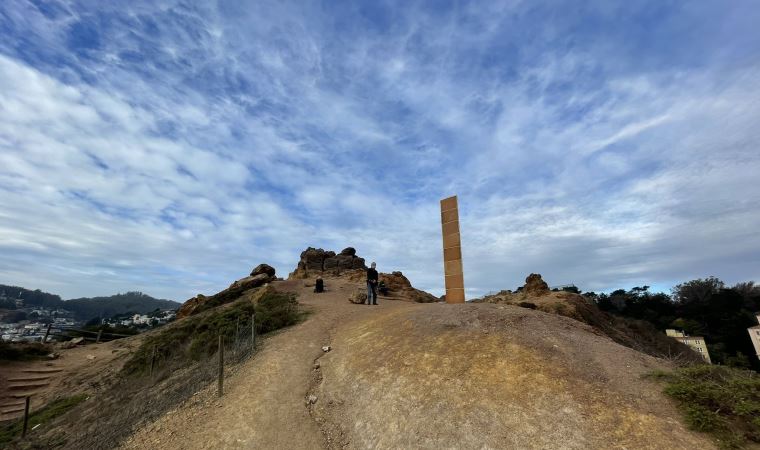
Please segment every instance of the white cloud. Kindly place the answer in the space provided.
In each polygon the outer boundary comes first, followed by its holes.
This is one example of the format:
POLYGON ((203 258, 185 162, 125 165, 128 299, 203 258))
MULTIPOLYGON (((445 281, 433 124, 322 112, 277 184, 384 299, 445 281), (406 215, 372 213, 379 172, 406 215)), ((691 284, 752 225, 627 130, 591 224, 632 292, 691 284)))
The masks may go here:
MULTIPOLYGON (((440 12, 418 8, 390 10, 389 33, 370 29, 358 6, 331 12, 283 2, 263 3, 256 7, 163 2, 102 7, 111 19, 93 23, 101 45, 84 53, 72 51, 66 39, 73 23, 104 12, 69 3, 52 19, 19 2, 2 8, 13 24, 0 48, 0 270, 0 282, 50 289, 69 297, 138 289, 179 300, 220 289, 260 261, 272 262, 282 274, 292 269, 301 250, 310 244, 339 250, 350 245, 385 270, 401 269, 419 286, 441 294, 442 282, 438 198, 460 194, 466 281, 471 294, 518 286, 530 271, 542 272, 551 284, 574 282, 585 289, 609 289, 634 284, 667 284, 713 274, 735 281, 759 277, 760 249, 750 234, 760 227, 760 192, 754 179, 759 172, 760 60, 731 65, 703 50, 710 65, 631 71, 633 56, 611 52, 606 44, 559 46, 557 40, 577 17, 553 17, 540 29, 523 22, 539 5, 518 2, 440 12), (15 29, 34 37, 34 51, 19 51, 15 29)), ((600 14, 611 21, 621 10, 607 6, 600 14)))

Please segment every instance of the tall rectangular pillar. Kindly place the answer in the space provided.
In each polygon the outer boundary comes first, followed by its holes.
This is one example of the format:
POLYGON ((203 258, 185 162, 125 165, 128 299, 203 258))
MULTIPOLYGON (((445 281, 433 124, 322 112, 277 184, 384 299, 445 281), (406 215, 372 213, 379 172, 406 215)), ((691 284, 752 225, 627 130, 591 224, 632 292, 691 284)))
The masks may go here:
POLYGON ((441 217, 442 231, 446 300, 447 303, 465 303, 462 257, 460 235, 457 197, 453 196, 440 201, 441 207, 441 217))

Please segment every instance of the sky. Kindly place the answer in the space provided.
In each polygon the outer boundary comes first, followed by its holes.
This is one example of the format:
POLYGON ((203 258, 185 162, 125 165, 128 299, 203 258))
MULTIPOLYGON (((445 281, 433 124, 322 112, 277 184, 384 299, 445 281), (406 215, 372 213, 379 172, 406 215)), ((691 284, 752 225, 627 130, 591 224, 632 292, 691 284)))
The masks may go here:
POLYGON ((468 298, 522 285, 529 272, 541 273, 550 286, 570 284, 595 292, 645 285, 667 292, 676 283, 714 275, 729 283, 760 279, 760 10, 755 0, 715 1, 333 1, 104 1, 6 0, 0 3, 0 283, 50 291, 66 298, 139 290, 154 296, 182 301, 199 293, 213 294, 265 261, 286 277, 307 246, 336 250, 351 246, 385 273, 399 269, 418 287, 442 295, 443 277, 439 200, 454 194, 459 198, 465 284, 468 298))

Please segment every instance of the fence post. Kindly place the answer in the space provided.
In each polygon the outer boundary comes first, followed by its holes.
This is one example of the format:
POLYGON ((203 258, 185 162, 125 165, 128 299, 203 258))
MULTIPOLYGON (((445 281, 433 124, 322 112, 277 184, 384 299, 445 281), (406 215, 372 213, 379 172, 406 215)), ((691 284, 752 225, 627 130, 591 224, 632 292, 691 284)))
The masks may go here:
POLYGON ((224 357, 223 336, 220 334, 218 338, 218 352, 219 358, 218 381, 218 395, 220 398, 223 394, 223 389, 224 367, 224 357))
POLYGON ((252 346, 252 350, 255 350, 256 337, 255 328, 255 313, 252 313, 251 318, 251 326, 252 346))
POLYGON ((22 434, 22 438, 26 436, 28 425, 29 414, 30 404, 30 396, 26 396, 25 401, 24 417, 23 422, 22 434))
POLYGON ((152 354, 151 361, 149 376, 152 377, 153 375, 154 369, 157 353, 157 347, 158 346, 154 345, 152 354))
POLYGON ((97 343, 101 342, 100 341, 103 329, 104 328, 100 328, 97 335, 96 342, 97 343))
POLYGON ((43 344, 46 343, 51 329, 52 323, 49 323, 46 330, 45 334, 42 341, 43 344))

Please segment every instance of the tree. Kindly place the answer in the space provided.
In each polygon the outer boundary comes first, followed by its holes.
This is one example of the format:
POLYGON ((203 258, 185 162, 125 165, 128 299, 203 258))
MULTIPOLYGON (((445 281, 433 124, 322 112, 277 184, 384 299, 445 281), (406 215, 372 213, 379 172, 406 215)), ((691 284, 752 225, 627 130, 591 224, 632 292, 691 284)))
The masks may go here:
POLYGON ((708 301, 710 297, 724 287, 724 283, 716 277, 712 276, 705 279, 698 279, 686 282, 678 285, 673 288, 672 293, 673 300, 679 304, 698 303, 704 303, 708 301))
POLYGON ((16 310, 15 311, 11 311, 5 314, 5 321, 9 323, 13 323, 20 322, 24 320, 27 320, 27 315, 25 312, 16 310))

